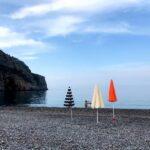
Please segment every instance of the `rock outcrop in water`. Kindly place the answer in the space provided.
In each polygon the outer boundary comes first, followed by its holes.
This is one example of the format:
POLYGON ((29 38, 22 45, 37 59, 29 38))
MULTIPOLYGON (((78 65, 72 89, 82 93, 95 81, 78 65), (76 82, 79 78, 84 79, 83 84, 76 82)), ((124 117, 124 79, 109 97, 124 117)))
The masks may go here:
POLYGON ((22 91, 35 90, 47 90, 47 85, 44 77, 40 75, 32 73, 28 66, 23 62, 16 58, 9 56, 11 55, 6 54, 2 51, 0 49, 0 91, 22 91))

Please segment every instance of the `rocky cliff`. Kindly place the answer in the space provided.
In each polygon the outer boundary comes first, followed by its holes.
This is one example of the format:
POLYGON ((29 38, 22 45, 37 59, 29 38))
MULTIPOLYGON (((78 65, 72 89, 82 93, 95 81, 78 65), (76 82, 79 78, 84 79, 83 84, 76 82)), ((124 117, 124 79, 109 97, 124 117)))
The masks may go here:
POLYGON ((40 75, 32 73, 28 66, 23 62, 16 58, 12 57, 11 56, 6 54, 2 51, 0 49, 0 90, 3 91, 19 91, 36 90, 47 90, 47 85, 44 77, 40 75))

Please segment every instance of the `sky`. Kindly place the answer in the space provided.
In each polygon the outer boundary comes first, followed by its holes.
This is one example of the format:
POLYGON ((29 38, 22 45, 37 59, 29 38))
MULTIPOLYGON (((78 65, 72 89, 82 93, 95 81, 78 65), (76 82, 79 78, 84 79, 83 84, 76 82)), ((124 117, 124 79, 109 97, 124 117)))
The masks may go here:
POLYGON ((95 84, 99 85, 106 94, 106 92, 110 79, 114 79, 118 93, 120 99, 127 98, 135 99, 139 100, 144 99, 150 99, 150 46, 150 1, 146 0, 20 0, 0 0, 0 49, 24 61, 30 68, 34 72, 45 76, 48 84, 49 89, 65 88, 70 85, 75 89, 81 90, 83 95, 92 90, 95 84))

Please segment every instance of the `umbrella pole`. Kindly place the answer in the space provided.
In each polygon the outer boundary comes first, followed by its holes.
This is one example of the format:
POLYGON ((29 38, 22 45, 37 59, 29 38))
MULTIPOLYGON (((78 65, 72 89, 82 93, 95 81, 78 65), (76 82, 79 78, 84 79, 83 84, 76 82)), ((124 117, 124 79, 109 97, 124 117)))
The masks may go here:
POLYGON ((99 113, 97 108, 97 124, 99 121, 99 113))
POLYGON ((71 113, 71 121, 72 119, 72 108, 70 109, 71 113))
POLYGON ((113 121, 115 118, 115 111, 114 102, 113 105, 113 121))

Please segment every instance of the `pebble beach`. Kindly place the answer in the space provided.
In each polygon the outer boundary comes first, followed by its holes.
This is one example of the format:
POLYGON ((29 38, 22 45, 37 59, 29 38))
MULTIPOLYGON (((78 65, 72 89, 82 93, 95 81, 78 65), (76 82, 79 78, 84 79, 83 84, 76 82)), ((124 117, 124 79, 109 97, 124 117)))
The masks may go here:
POLYGON ((127 110, 116 109, 116 120, 114 123, 112 120, 112 109, 103 109, 99 111, 99 124, 96 123, 96 111, 91 109, 77 108, 73 108, 73 120, 71 121, 70 117, 70 113, 67 109, 63 108, 52 108, 30 107, 0 107, 0 149, 17 150, 32 150, 36 149, 41 150, 104 150, 150 150, 150 110, 127 110))

